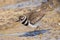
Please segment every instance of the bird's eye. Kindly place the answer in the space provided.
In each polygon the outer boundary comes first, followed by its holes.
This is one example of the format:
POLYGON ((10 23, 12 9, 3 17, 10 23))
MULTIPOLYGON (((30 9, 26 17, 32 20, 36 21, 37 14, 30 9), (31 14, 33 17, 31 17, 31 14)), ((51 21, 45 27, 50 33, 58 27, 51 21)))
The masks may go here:
POLYGON ((21 21, 24 20, 24 16, 23 18, 22 16, 21 21))
POLYGON ((21 20, 23 20, 22 17, 21 20))

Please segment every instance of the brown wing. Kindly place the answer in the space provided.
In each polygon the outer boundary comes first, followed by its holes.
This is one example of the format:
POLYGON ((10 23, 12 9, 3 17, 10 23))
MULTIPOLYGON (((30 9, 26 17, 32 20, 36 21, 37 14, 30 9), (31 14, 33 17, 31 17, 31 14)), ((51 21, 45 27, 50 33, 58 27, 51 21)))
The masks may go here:
POLYGON ((41 12, 34 12, 34 13, 30 15, 29 19, 32 24, 34 24, 40 20, 42 19, 42 18, 45 14, 41 12))
POLYGON ((38 11, 40 12, 34 11, 31 12, 26 14, 26 15, 28 19, 28 21, 29 19, 31 23, 34 24, 40 20, 41 20, 41 19, 45 14, 45 13, 38 11))

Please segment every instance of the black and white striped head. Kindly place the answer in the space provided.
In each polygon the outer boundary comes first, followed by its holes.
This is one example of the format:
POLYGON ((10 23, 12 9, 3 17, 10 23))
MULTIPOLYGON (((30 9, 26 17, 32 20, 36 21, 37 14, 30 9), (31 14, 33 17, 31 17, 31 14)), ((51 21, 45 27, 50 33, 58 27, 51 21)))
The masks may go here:
POLYGON ((18 22, 20 22, 26 26, 28 26, 29 22, 30 21, 28 21, 26 16, 19 16, 19 20, 15 21, 18 22))

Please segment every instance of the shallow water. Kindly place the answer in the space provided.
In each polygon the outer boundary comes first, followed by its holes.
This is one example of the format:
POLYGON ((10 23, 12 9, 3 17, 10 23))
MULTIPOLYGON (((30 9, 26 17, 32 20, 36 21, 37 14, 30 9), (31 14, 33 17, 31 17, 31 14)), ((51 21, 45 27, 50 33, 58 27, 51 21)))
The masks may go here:
POLYGON ((0 34, 0 36, 13 36, 24 37, 29 37, 34 36, 45 33, 46 32, 48 32, 48 30, 34 30, 36 31, 31 31, 27 32, 19 33, 7 34, 0 34))
POLYGON ((10 9, 21 8, 29 7, 33 7, 40 6, 42 2, 47 2, 47 0, 35 0, 32 2, 31 0, 29 1, 23 2, 12 5, 8 5, 6 6, 0 7, 0 9, 6 9, 4 10, 10 9))
POLYGON ((48 31, 49 30, 37 30, 33 31, 27 32, 25 34, 21 35, 18 36, 20 37, 28 37, 35 36, 41 34, 42 34, 48 31))

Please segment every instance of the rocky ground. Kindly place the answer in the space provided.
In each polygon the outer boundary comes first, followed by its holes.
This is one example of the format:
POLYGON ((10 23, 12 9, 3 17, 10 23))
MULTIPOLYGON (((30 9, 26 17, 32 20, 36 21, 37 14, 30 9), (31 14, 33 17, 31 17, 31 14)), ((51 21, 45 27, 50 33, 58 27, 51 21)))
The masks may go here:
MULTIPOLYGON (((30 10, 29 7, 26 8, 22 8, 22 9, 21 8, 19 9, 19 8, 16 8, 16 9, 8 9, 8 10, 4 10, 4 9, 2 9, 0 10, 0 35, 3 35, 3 34, 15 34, 15 33, 19 33, 19 32, 22 33, 22 32, 29 32, 29 31, 34 31, 34 30, 47 30, 47 32, 45 32, 44 34, 40 34, 33 37, 31 36, 31 37, 19 37, 19 36, 0 36, 0 40, 60 40, 60 11, 59 10, 60 10, 60 7, 58 2, 56 2, 56 0, 53 0, 54 3, 54 5, 52 6, 50 4, 47 4, 47 3, 46 4, 42 4, 42 6, 38 6, 38 7, 32 7, 30 10), (41 12, 44 13, 45 12, 45 16, 40 20, 41 23, 40 24, 39 26, 38 29, 35 28, 32 28, 33 27, 25 26, 18 22, 15 21, 18 20, 18 18, 20 15, 26 14, 26 13, 31 13, 32 11, 37 11, 38 13, 41 13, 41 12), (56 5, 58 5, 56 6, 56 5)), ((14 0, 11 0, 11 1, 8 0, 6 0, 6 2, 3 3, 4 0, 3 1, 1 0, 1 2, 0 3, 2 3, 2 5, 0 5, 1 7, 5 5, 5 3, 9 5, 10 3, 12 1, 12 4, 16 4, 16 2, 14 0), (8 1, 8 2, 7 2, 8 1), (14 2, 13 1, 14 1, 14 2)), ((23 1, 23 0, 22 0, 23 1)), ((48 3, 49 3, 49 2, 48 3)))

